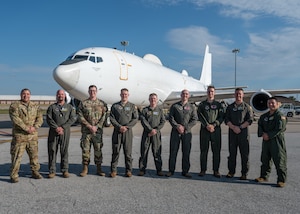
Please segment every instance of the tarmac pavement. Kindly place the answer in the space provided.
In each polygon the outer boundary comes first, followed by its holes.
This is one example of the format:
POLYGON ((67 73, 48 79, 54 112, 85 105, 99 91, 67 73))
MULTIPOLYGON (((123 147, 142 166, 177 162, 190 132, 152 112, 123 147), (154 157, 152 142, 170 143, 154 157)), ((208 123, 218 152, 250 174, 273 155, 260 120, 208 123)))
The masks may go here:
MULTIPOLYGON (((118 176, 114 178, 109 178, 111 155, 111 135, 113 128, 104 128, 103 168, 108 176, 104 177, 96 176, 96 168, 92 159, 89 169, 89 174, 85 177, 78 176, 82 169, 81 160, 81 150, 79 145, 80 135, 80 126, 72 126, 72 131, 69 150, 70 178, 63 178, 59 172, 54 179, 48 179, 47 133, 48 129, 45 124, 39 131, 39 159, 41 166, 40 171, 44 178, 39 180, 32 179, 29 164, 28 155, 24 153, 20 171, 19 183, 10 183, 9 173, 10 163, 10 154, 11 124, 7 115, 0 115, 0 189, 1 193, 0 204, 0 213, 146 213, 290 213, 300 213, 299 198, 300 174, 299 170, 300 156, 299 130, 300 126, 300 117, 289 122, 286 134, 286 140, 288 159, 288 178, 286 187, 282 188, 275 187, 276 181, 276 171, 273 165, 269 182, 260 184, 253 181, 259 176, 260 170, 261 139, 256 137, 257 124, 255 123, 251 126, 250 163, 250 169, 247 181, 240 181, 240 156, 237 157, 237 173, 233 179, 226 178, 228 149, 227 127, 223 126, 221 161, 220 172, 223 178, 216 178, 212 176, 212 160, 211 153, 209 151, 207 176, 201 177, 197 176, 200 170, 199 157, 200 153, 199 144, 199 122, 193 129, 193 141, 191 155, 191 166, 190 171, 193 177, 189 179, 181 176, 181 149, 178 154, 175 175, 169 178, 157 176, 151 151, 149 153, 147 173, 144 177, 137 176, 138 171, 138 161, 140 154, 140 144, 142 129, 139 123, 134 127, 133 158, 133 177, 129 178, 124 176, 124 156, 121 154, 119 161, 118 176)), ((162 131, 163 147, 162 151, 163 167, 164 172, 168 172, 169 142, 170 126, 167 122, 162 131)), ((58 158, 57 169, 59 169, 60 158, 58 158)))

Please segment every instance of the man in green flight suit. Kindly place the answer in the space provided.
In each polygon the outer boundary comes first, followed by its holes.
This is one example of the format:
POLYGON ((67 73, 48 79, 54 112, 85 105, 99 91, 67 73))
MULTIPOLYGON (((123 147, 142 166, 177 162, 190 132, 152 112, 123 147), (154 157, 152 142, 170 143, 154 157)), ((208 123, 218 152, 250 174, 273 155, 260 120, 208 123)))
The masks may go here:
POLYGON ((63 174, 64 179, 69 177, 68 167, 69 169, 68 158, 68 151, 70 135, 70 128, 72 124, 76 121, 76 114, 75 110, 71 104, 66 103, 66 96, 65 91, 60 89, 56 94, 56 102, 48 107, 47 112, 47 122, 49 126, 48 143, 48 163, 49 173, 48 178, 54 178, 56 174, 56 160, 57 156, 58 148, 60 148, 61 158, 61 162, 60 169, 63 174))
POLYGON ((213 172, 215 177, 219 178, 222 176, 219 172, 220 161, 221 143, 221 125, 224 119, 224 109, 221 103, 214 99, 215 93, 215 86, 208 86, 207 91, 207 99, 200 104, 197 111, 199 119, 201 123, 200 134, 200 160, 201 170, 198 176, 204 176, 206 172, 207 168, 207 159, 209 147, 209 143, 211 142, 211 146, 213 155, 213 172))
POLYGON ((111 123, 114 127, 112 138, 112 153, 111 170, 111 174, 110 174, 112 178, 116 177, 117 173, 117 166, 121 147, 123 143, 123 149, 125 157, 126 177, 132 177, 132 145, 133 135, 132 130, 133 126, 137 123, 138 117, 138 112, 136 106, 132 103, 128 101, 129 93, 128 89, 124 88, 120 92, 121 101, 113 104, 111 108, 110 117, 111 123))
POLYGON ((284 133, 286 129, 286 125, 287 121, 285 116, 278 110, 279 104, 275 97, 268 98, 268 105, 269 111, 261 116, 258 122, 258 137, 262 137, 263 141, 262 142, 261 163, 262 161, 260 176, 254 180, 257 182, 262 182, 267 181, 271 171, 272 159, 276 168, 277 172, 277 187, 284 187, 285 185, 287 173, 287 157, 286 150, 284 133))
POLYGON ((30 102, 31 93, 29 89, 26 88, 21 90, 20 95, 22 99, 11 104, 9 110, 9 114, 13 124, 12 135, 11 149, 10 149, 12 165, 11 166, 10 178, 12 183, 16 183, 20 180, 18 178, 19 176, 18 174, 20 167, 21 162, 25 149, 29 157, 30 165, 32 172, 32 177, 36 179, 41 179, 42 177, 39 172, 40 166, 38 159, 38 134, 37 129, 43 124, 43 119, 42 112, 39 105, 31 101, 30 102))
POLYGON ((158 99, 157 94, 151 93, 149 96, 150 105, 144 108, 143 109, 140 116, 142 125, 144 129, 143 131, 141 143, 141 156, 139 160, 139 165, 140 171, 138 175, 143 176, 146 171, 148 155, 149 149, 152 143, 152 151, 156 168, 157 175, 162 176, 164 175, 162 171, 161 147, 161 135, 160 131, 163 127, 165 123, 165 119, 164 114, 162 108, 157 106, 158 99))
POLYGON ((228 167, 229 171, 226 177, 229 178, 233 178, 236 168, 236 164, 237 148, 239 148, 241 156, 241 174, 240 180, 247 180, 247 174, 249 170, 249 141, 250 139, 248 127, 252 124, 253 120, 253 111, 250 105, 249 105, 243 101, 244 93, 243 88, 235 88, 235 101, 227 107, 226 111, 225 122, 229 128, 229 148, 228 167))
POLYGON ((179 149, 180 141, 182 142, 182 175, 188 178, 193 177, 188 172, 190 168, 190 156, 192 136, 191 129, 196 124, 198 119, 196 110, 194 105, 188 102, 190 95, 188 90, 184 89, 181 93, 181 101, 173 104, 170 109, 169 117, 169 121, 172 127, 170 139, 170 146, 169 167, 169 171, 166 176, 169 177, 173 175, 175 170, 177 154, 179 149))
POLYGON ((91 147, 93 144, 94 150, 94 161, 97 167, 97 174, 101 176, 105 176, 105 174, 102 170, 101 166, 103 158, 102 152, 103 142, 103 129, 104 123, 106 119, 107 106, 105 102, 97 98, 97 87, 94 85, 90 85, 88 90, 89 98, 83 101, 79 104, 78 111, 78 118, 81 123, 81 130, 82 134, 81 141, 80 145, 82 150, 82 159, 83 169, 79 176, 83 177, 87 175, 88 171, 88 167, 90 160, 91 147))

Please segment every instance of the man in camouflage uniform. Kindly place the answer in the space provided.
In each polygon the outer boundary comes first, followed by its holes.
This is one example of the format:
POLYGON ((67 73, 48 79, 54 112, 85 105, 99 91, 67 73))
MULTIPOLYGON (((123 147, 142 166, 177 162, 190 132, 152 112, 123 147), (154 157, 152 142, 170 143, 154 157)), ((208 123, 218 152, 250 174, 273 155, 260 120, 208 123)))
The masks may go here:
POLYGON ((158 99, 157 94, 153 93, 149 95, 149 99, 150 105, 144 108, 143 109, 140 116, 142 126, 144 128, 142 136, 141 145, 141 156, 139 160, 139 165, 140 171, 138 175, 142 177, 145 173, 147 165, 148 154, 151 143, 152 145, 152 151, 154 159, 157 172, 157 175, 161 176, 165 175, 162 172, 161 146, 161 135, 160 130, 164 127, 165 119, 163 111, 160 107, 157 106, 158 99))
POLYGON ((112 178, 116 177, 117 173, 117 166, 121 147, 123 143, 123 149, 125 157, 126 177, 132 177, 132 145, 133 135, 132 130, 133 126, 137 123, 138 118, 138 114, 136 106, 132 103, 128 101, 129 93, 127 88, 123 88, 120 95, 122 100, 112 105, 110 114, 110 118, 111 122, 114 127, 112 138, 112 150, 111 173, 112 178))
POLYGON ((242 88, 235 88, 235 101, 227 107, 226 111, 225 122, 229 128, 229 148, 228 167, 229 171, 226 177, 231 178, 234 176, 236 168, 236 164, 237 148, 239 148, 241 156, 241 163, 242 167, 240 180, 247 180, 247 174, 249 170, 249 137, 250 139, 248 127, 252 124, 253 120, 253 111, 250 105, 249 105, 243 101, 244 93, 242 88))
POLYGON ((97 98, 97 88, 95 85, 91 85, 88 92, 89 94, 89 98, 81 102, 78 108, 78 118, 81 123, 81 130, 82 134, 81 141, 80 145, 82 150, 82 159, 83 169, 79 176, 83 177, 87 175, 88 171, 88 166, 90 162, 91 144, 94 148, 94 160, 97 167, 97 174, 101 176, 105 176, 105 174, 102 170, 101 166, 103 158, 102 154, 103 140, 103 128, 106 117, 107 108, 106 104, 101 100, 97 98))
POLYGON ((261 116, 258 122, 258 136, 263 138, 262 144, 261 161, 262 162, 261 169, 260 177, 255 179, 256 182, 262 182, 267 181, 271 171, 272 162, 271 159, 272 159, 276 168, 277 172, 277 187, 284 187, 285 185, 287 173, 287 157, 286 150, 284 133, 286 129, 286 125, 287 121, 285 116, 278 110, 279 106, 277 99, 274 97, 268 98, 268 103, 269 111, 261 116))
POLYGON ((31 101, 30 100, 31 93, 29 89, 26 88, 21 90, 21 100, 14 103, 10 106, 9 110, 9 114, 13 124, 11 148, 11 162, 12 160, 11 170, 10 174, 11 182, 15 183, 19 181, 18 178, 19 177, 18 173, 20 168, 21 160, 25 150, 29 157, 30 165, 32 172, 32 177, 36 179, 41 179, 42 177, 39 172, 40 166, 38 159, 38 134, 37 129, 42 125, 43 121, 42 113, 39 105, 31 101))
POLYGON ((204 176, 206 172, 207 168, 207 159, 209 147, 209 142, 211 145, 213 156, 213 169, 215 177, 220 178, 221 176, 219 172, 220 161, 221 143, 221 125, 224 119, 224 109, 221 103, 214 99, 215 93, 215 86, 208 86, 207 91, 207 99, 200 104, 197 111, 199 119, 201 123, 200 134, 200 160, 201 170, 198 176, 204 176))
POLYGON ((47 110, 47 122, 49 126, 48 143, 48 158, 49 178, 54 178, 56 173, 56 160, 58 149, 60 147, 61 159, 61 164, 60 168, 64 178, 69 178, 68 167, 69 169, 68 160, 68 151, 70 135, 70 129, 71 125, 75 122, 76 118, 76 114, 75 110, 72 105, 65 102, 66 95, 64 90, 58 90, 56 94, 56 98, 57 102, 49 106, 47 110))
POLYGON ((190 156, 191 144, 192 136, 191 129, 196 123, 198 119, 196 111, 194 106, 188 102, 190 95, 188 90, 182 90, 181 95, 181 101, 173 104, 170 109, 169 117, 169 121, 172 127, 171 135, 170 140, 170 146, 169 167, 169 171, 166 176, 170 177, 174 174, 176 163, 177 154, 179 149, 180 141, 182 142, 182 175, 188 178, 193 177, 188 172, 190 168, 190 156))

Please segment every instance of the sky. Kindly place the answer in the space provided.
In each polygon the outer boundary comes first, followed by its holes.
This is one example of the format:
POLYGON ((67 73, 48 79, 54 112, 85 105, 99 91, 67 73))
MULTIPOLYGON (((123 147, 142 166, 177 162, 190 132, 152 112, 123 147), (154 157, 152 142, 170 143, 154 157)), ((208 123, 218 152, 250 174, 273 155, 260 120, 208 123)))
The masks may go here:
POLYGON ((148 53, 154 54, 162 61, 163 65, 179 72, 184 69, 188 71, 189 75, 198 79, 202 68, 205 45, 209 45, 212 58, 213 84, 218 87, 234 86, 236 73, 236 85, 245 86, 252 90, 267 89, 281 89, 300 88, 300 12, 300 4, 299 0, 191 0, 79 0, 27 0, 1 1, 0 15, 0 95, 14 95, 19 94, 22 88, 29 88, 34 95, 55 95, 56 90, 60 88, 53 78, 52 73, 54 68, 72 53, 83 48, 92 47, 108 47, 122 49, 120 41, 129 41, 126 51, 142 57, 148 53), (236 48, 241 50, 236 55, 231 51, 236 48))

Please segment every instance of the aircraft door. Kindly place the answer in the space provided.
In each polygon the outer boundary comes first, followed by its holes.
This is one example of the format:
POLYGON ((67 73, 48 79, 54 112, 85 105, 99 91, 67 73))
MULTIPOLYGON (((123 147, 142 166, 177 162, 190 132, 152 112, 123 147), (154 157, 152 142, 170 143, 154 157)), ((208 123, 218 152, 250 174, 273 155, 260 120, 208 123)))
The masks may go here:
POLYGON ((116 52, 114 52, 115 56, 116 56, 119 63, 120 69, 120 74, 119 78, 122 80, 128 80, 128 68, 127 63, 125 59, 120 53, 116 52))

